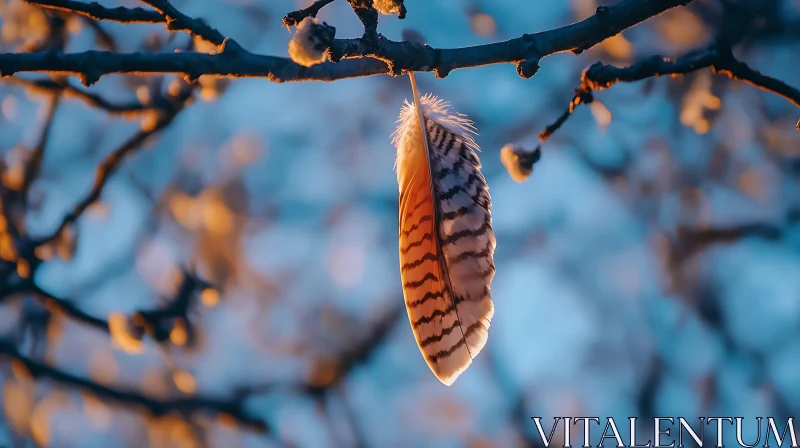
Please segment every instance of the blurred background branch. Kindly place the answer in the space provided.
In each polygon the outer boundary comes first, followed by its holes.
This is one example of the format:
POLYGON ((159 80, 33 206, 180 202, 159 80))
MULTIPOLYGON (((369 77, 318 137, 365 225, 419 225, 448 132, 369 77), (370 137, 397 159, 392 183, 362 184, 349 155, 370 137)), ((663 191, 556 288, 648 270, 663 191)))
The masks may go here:
POLYGON ((267 426, 262 420, 249 416, 240 401, 222 401, 210 398, 197 397, 181 398, 168 401, 153 399, 136 392, 111 388, 51 367, 31 359, 21 354, 12 342, 0 340, 0 357, 10 357, 24 369, 23 375, 30 375, 33 379, 46 378, 56 382, 82 389, 104 399, 124 404, 144 407, 155 416, 163 416, 173 412, 186 416, 194 413, 211 411, 225 418, 231 419, 248 427, 261 432, 267 431, 267 426))

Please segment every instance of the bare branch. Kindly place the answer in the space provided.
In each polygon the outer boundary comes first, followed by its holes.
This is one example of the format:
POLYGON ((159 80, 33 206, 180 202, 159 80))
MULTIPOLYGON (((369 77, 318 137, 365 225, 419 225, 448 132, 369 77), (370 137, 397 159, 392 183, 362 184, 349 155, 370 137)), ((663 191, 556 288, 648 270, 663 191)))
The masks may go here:
POLYGON ((87 3, 79 1, 69 0, 23 0, 27 3, 59 11, 79 14, 97 20, 104 20, 118 22, 127 24, 138 23, 164 23, 168 20, 158 12, 144 9, 140 7, 130 8, 122 7, 108 8, 103 6, 96 2, 87 3))
POLYGON ((377 37, 378 13, 373 6, 372 0, 348 0, 349 4, 361 22, 364 27, 364 41, 370 44, 374 44, 377 37))
MULTIPOLYGON (((132 314, 131 329, 135 337, 140 338, 146 334, 159 343, 168 341, 176 319, 183 319, 188 335, 187 343, 191 345, 193 338, 193 330, 188 315, 195 296, 198 291, 211 286, 190 272, 183 272, 183 279, 176 294, 163 306, 147 310, 140 310, 132 314)), ((106 333, 110 333, 110 326, 107 320, 90 314, 75 305, 74 300, 60 298, 35 284, 29 277, 22 283, 0 294, 0 303, 29 294, 42 303, 50 312, 58 314, 106 333)))
POLYGON ((237 398, 231 401, 195 396, 182 397, 169 400, 164 400, 152 398, 135 391, 106 386, 64 371, 27 357, 21 353, 11 341, 5 340, 0 340, 0 356, 13 359, 21 363, 34 378, 47 378, 57 383, 77 387, 106 399, 123 404, 140 406, 146 409, 156 416, 160 416, 175 412, 188 415, 205 412, 215 414, 227 415, 251 429, 260 432, 268 432, 269 428, 264 420, 255 417, 245 410, 243 400, 237 398))
POLYGON ((193 88, 186 88, 176 99, 176 105, 171 111, 163 113, 152 128, 140 130, 106 158, 97 169, 94 183, 89 193, 80 201, 64 217, 55 231, 51 234, 36 241, 37 246, 45 244, 55 239, 63 232, 65 228, 74 223, 85 211, 91 205, 99 199, 104 188, 111 175, 117 170, 125 158, 140 148, 152 136, 168 126, 183 108, 193 92, 193 88))
POLYGON ((544 141, 563 125, 579 104, 590 104, 593 100, 593 92, 606 89, 620 82, 633 82, 653 77, 684 75, 705 68, 711 68, 714 73, 725 75, 735 80, 746 82, 756 87, 783 97, 800 108, 800 90, 774 78, 761 74, 735 58, 729 48, 712 48, 692 52, 673 61, 661 56, 653 56, 630 66, 622 68, 597 62, 582 73, 580 85, 576 90, 567 110, 552 124, 539 134, 539 140, 544 141))
POLYGON ((108 100, 97 94, 79 88, 72 85, 66 81, 62 83, 44 79, 40 80, 30 80, 18 77, 11 77, 7 79, 13 83, 22 86, 34 92, 51 93, 60 93, 67 97, 78 99, 90 106, 100 108, 111 114, 121 114, 125 116, 137 115, 144 111, 152 109, 159 109, 166 110, 172 107, 168 99, 160 96, 154 98, 150 104, 144 104, 137 100, 133 100, 126 103, 115 103, 108 100))
POLYGON ((138 23, 152 24, 165 23, 168 30, 172 32, 177 31, 184 31, 201 38, 220 47, 226 39, 219 31, 208 25, 205 21, 189 17, 180 12, 166 0, 140 0, 156 10, 149 10, 139 7, 129 8, 123 7, 107 8, 96 2, 88 3, 72 0, 23 0, 28 3, 60 11, 79 14, 97 20, 108 20, 127 24, 138 23))
POLYGON ((109 332, 109 326, 106 320, 91 315, 82 310, 74 304, 71 300, 59 298, 45 291, 36 285, 32 281, 28 281, 14 288, 10 288, 2 294, 0 294, 0 303, 13 298, 20 298, 24 294, 31 294, 43 303, 50 312, 57 313, 102 331, 109 332))
POLYGON ((183 279, 176 295, 166 306, 153 310, 142 310, 134 314, 133 321, 142 326, 142 330, 158 342, 168 341, 176 319, 182 319, 185 323, 188 336, 187 342, 190 346, 194 340, 194 331, 188 316, 189 311, 196 293, 200 290, 210 287, 208 283, 200 279, 192 273, 184 272, 183 279))
POLYGON ((800 209, 791 209, 786 214, 782 222, 777 223, 761 222, 748 223, 725 227, 714 227, 702 229, 678 228, 677 237, 672 245, 670 260, 671 266, 678 266, 695 254, 713 245, 735 242, 747 237, 758 237, 769 240, 778 240, 784 235, 787 226, 800 222, 800 209))
POLYGON ((84 85, 91 85, 102 76, 109 74, 182 74, 189 79, 196 79, 203 75, 212 75, 234 77, 264 77, 275 82, 298 81, 333 81, 341 79, 388 73, 386 64, 378 60, 366 58, 358 60, 319 64, 307 68, 281 57, 244 54, 239 57, 231 57, 224 52, 216 55, 192 52, 147 54, 143 53, 132 53, 124 54, 102 51, 88 51, 74 54, 50 53, 0 54, 0 75, 8 76, 18 72, 58 72, 79 76, 84 85))
POLYGON ((118 47, 116 41, 112 35, 101 26, 97 20, 92 19, 88 17, 84 17, 84 22, 95 32, 96 36, 96 40, 101 48, 111 51, 117 51, 118 47))
POLYGON ((60 94, 52 93, 48 101, 48 106, 47 114, 39 140, 31 156, 30 160, 26 163, 23 176, 23 183, 19 191, 20 199, 23 207, 27 200, 27 196, 31 186, 38 176, 43 160, 45 151, 50 135, 57 107, 60 101, 60 94))
MULTIPOLYGON (((118 53, 93 51, 69 54, 46 52, 23 54, 0 54, 0 75, 8 76, 21 72, 57 72, 79 76, 87 86, 102 76, 113 73, 141 74, 181 73, 193 80, 202 75, 213 75, 235 77, 264 77, 276 82, 319 80, 324 81, 389 73, 394 75, 411 71, 433 71, 442 78, 455 69, 502 63, 515 63, 521 76, 530 77, 535 73, 541 58, 553 54, 568 51, 579 53, 624 30, 669 9, 689 3, 693 0, 623 0, 612 6, 599 8, 596 14, 582 21, 563 27, 491 44, 451 49, 438 49, 412 42, 395 42, 381 37, 373 44, 362 39, 334 39, 331 43, 330 52, 334 61, 344 58, 359 58, 355 61, 320 64, 307 68, 282 57, 258 55, 250 53, 228 39, 221 53, 214 55, 192 52, 165 54, 118 53)), ((206 36, 198 23, 181 15, 172 19, 171 29, 189 29, 217 44, 222 44, 221 35, 206 36)), ((171 17, 172 11, 164 7, 163 12, 171 17)), ((149 1, 157 8, 162 2, 149 1)))
POLYGON ((782 81, 763 74, 751 68, 744 63, 735 59, 729 48, 719 52, 717 58, 711 66, 715 73, 726 75, 732 79, 745 82, 762 90, 776 94, 792 102, 795 106, 800 107, 800 89, 791 86, 782 81))
MULTIPOLYGON (((166 18, 167 28, 170 31, 184 31, 201 38, 221 48, 226 39, 218 30, 208 25, 204 20, 190 18, 179 11, 166 0, 139 0, 142 2, 154 8, 166 18)), ((234 45, 232 41, 227 46, 234 45)))
POLYGON ((401 302, 401 306, 396 306, 387 310, 371 325, 370 330, 361 337, 351 346, 339 353, 335 360, 335 374, 330 376, 329 381, 322 385, 307 385, 303 388, 308 392, 314 394, 321 394, 339 385, 355 367, 366 362, 383 343, 394 326, 405 313, 405 309, 401 302))

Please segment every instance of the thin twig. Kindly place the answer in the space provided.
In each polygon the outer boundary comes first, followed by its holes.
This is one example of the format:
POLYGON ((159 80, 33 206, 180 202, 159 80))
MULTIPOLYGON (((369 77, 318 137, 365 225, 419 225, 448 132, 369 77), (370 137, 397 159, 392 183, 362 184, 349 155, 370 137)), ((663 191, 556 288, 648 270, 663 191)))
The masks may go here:
POLYGON ((367 361, 383 343, 389 335, 391 330, 405 313, 405 309, 401 302, 401 306, 397 306, 385 311, 375 323, 371 325, 370 330, 361 337, 355 343, 338 354, 335 359, 335 372, 327 383, 322 385, 309 385, 305 387, 308 392, 314 394, 321 394, 338 386, 356 366, 360 365, 367 361))
POLYGON ((22 294, 28 293, 43 303, 49 311, 68 317, 76 321, 105 332, 109 332, 109 323, 104 319, 90 315, 75 305, 73 300, 60 298, 42 289, 32 282, 28 282, 18 288, 16 296, 21 298, 22 294))
POLYGON ((181 318, 185 322, 187 334, 187 342, 190 346, 194 340, 194 332, 188 314, 194 298, 198 291, 209 287, 210 285, 193 274, 188 272, 183 272, 183 279, 176 295, 166 306, 153 310, 142 310, 134 314, 133 321, 143 325, 143 330, 158 342, 168 341, 175 319, 181 318))
POLYGON ((55 231, 49 235, 36 241, 36 245, 43 245, 57 238, 67 227, 75 222, 85 211, 90 206, 99 199, 104 188, 109 179, 120 166, 122 161, 127 157, 143 146, 145 142, 155 134, 168 126, 182 109, 184 105, 191 95, 192 89, 186 89, 176 101, 179 105, 171 111, 162 114, 153 127, 148 129, 139 131, 108 156, 99 166, 96 171, 94 183, 88 194, 73 207, 71 211, 64 216, 55 231))
POLYGON ((364 32, 363 41, 373 46, 377 37, 378 13, 373 5, 372 0, 347 0, 352 9, 361 22, 364 28, 364 32))
POLYGON ((710 67, 714 73, 728 76, 732 79, 745 82, 763 90, 779 95, 800 108, 800 90, 774 78, 761 74, 735 58, 729 48, 720 48, 712 47, 692 52, 675 60, 668 59, 661 56, 653 56, 627 67, 618 67, 597 62, 583 72, 579 86, 576 90, 567 110, 552 124, 539 134, 539 140, 544 141, 563 125, 579 104, 590 104, 593 100, 593 92, 606 89, 620 82, 633 82, 654 77, 683 75, 710 67))
POLYGON ((800 221, 800 209, 790 209, 780 223, 760 222, 747 223, 725 227, 713 227, 701 229, 678 228, 675 240, 672 244, 670 262, 671 266, 678 266, 695 254, 713 245, 733 242, 750 237, 757 237, 769 240, 778 240, 785 234, 786 228, 800 221))
POLYGON ((40 171, 44 156, 51 132, 53 123, 58 105, 61 97, 58 93, 52 93, 48 99, 47 108, 47 113, 44 125, 37 144, 32 153, 30 159, 25 165, 23 176, 23 182, 20 191, 20 201, 22 205, 26 204, 29 191, 31 186, 38 176, 40 171))
POLYGON ((331 3, 336 0, 316 0, 315 2, 306 8, 288 13, 282 20, 283 25, 288 28, 295 26, 307 17, 315 17, 323 7, 331 3))
POLYGON ((96 36, 96 40, 99 41, 99 46, 105 50, 114 51, 118 51, 118 46, 114 37, 98 23, 98 21, 88 17, 83 17, 84 21, 95 32, 96 36))
POLYGON ((139 0, 153 8, 166 18, 166 26, 169 31, 184 31, 201 38, 219 47, 225 42, 226 38, 217 30, 209 25, 202 19, 195 19, 187 16, 179 11, 167 0, 139 0))
POLYGON ((125 116, 134 116, 138 115, 142 112, 152 109, 167 109, 171 107, 171 103, 164 97, 158 96, 151 101, 150 104, 144 104, 136 99, 126 103, 117 103, 109 101, 101 96, 83 89, 74 86, 68 82, 57 82, 45 79, 39 80, 31 80, 18 77, 11 77, 7 79, 12 83, 23 86, 32 91, 47 93, 62 93, 67 97, 78 99, 84 102, 90 106, 100 108, 111 114, 121 114, 125 116))
POLYGON ((138 7, 131 8, 121 7, 108 8, 103 6, 96 2, 87 3, 79 1, 69 0, 23 0, 27 3, 59 11, 79 14, 97 20, 104 20, 118 22, 127 24, 138 23, 164 23, 168 20, 158 12, 138 7))
POLYGON ((782 97, 791 102, 796 106, 800 108, 800 89, 791 86, 784 82, 772 77, 763 74, 753 69, 746 64, 736 59, 728 48, 723 51, 720 51, 712 66, 714 73, 726 75, 732 79, 744 82, 765 91, 770 92, 782 97))

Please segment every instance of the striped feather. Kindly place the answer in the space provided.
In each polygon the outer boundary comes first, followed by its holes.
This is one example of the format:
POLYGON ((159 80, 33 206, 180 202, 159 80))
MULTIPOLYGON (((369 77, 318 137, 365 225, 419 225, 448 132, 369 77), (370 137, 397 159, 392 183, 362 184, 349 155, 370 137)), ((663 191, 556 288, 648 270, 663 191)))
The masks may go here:
POLYGON ((401 273, 405 302, 413 333, 423 356, 431 370, 443 384, 450 386, 485 346, 493 310, 489 288, 495 271, 493 258, 495 239, 492 230, 488 188, 476 153, 479 149, 470 134, 475 132, 472 123, 462 116, 450 114, 448 104, 430 95, 418 98, 415 83, 412 76, 416 104, 421 104, 421 119, 416 105, 406 101, 400 115, 398 128, 393 135, 393 142, 397 148, 396 168, 400 192, 399 241, 401 273), (425 122, 425 133, 421 132, 421 121, 425 122))

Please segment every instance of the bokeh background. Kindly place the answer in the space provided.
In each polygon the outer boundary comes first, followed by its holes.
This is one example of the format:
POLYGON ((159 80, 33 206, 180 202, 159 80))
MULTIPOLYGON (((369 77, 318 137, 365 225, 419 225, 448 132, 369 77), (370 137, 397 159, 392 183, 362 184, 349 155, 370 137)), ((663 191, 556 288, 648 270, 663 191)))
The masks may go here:
MULTIPOLYGON (((48 249, 36 254, 46 260, 33 274, 36 286, 111 325, 111 334, 46 307, 38 294, 0 292, 0 334, 15 341, 23 355, 96 384, 166 401, 195 396, 218 399, 242 398, 246 412, 269 425, 266 435, 217 412, 156 414, 81 387, 31 375, 7 357, 0 365, 3 392, 0 446, 105 447, 325 447, 374 446, 499 447, 538 446, 532 416, 594 416, 619 418, 661 416, 792 416, 800 411, 800 188, 800 133, 794 128, 800 112, 786 100, 704 70, 679 78, 654 78, 601 91, 542 146, 543 156, 528 181, 515 183, 499 161, 500 148, 510 142, 533 150, 539 133, 567 107, 583 69, 597 61, 625 66, 650 55, 678 56, 714 40, 723 9, 716 0, 698 0, 689 8, 670 11, 582 53, 548 56, 535 77, 523 81, 510 64, 454 71, 445 80, 418 74, 421 90, 439 95, 475 121, 493 204, 497 271, 492 287, 496 311, 486 349, 452 387, 442 386, 428 370, 415 344, 403 305, 397 250, 397 187, 391 136, 402 101, 412 95, 407 77, 380 76, 340 81, 278 84, 262 79, 201 79, 193 104, 121 164, 95 204, 48 249), (189 289, 187 315, 164 321, 160 339, 129 329, 136 311, 165 309, 176 296, 187 272, 209 283, 189 289)), ((26 161, 47 132, 44 162, 19 220, 30 235, 47 235, 91 188, 96 167, 125 140, 154 124, 153 110, 117 114, 4 78, 0 84, 0 150, 3 189, 19 189, 26 161)), ((476 45, 559 27, 594 14, 598 0, 485 1, 407 0, 408 18, 381 17, 378 31, 395 40, 409 27, 437 48, 476 45)), ((2 0, 2 52, 27 51, 53 39, 54 17, 63 19, 60 45, 70 52, 106 47, 122 51, 172 51, 193 44, 186 34, 168 34, 162 26, 95 23, 74 15, 47 14, 18 0, 2 0)), ((172 2, 188 16, 201 17, 253 52, 286 56, 290 36, 280 18, 310 1, 226 0, 176 0, 172 2)), ((767 0, 736 54, 758 70, 797 86, 800 81, 800 0, 767 0)), ((145 103, 182 85, 179 77, 107 76, 89 90, 114 103, 145 103)), ((325 6, 318 18, 336 27, 338 37, 359 37, 363 29, 346 1, 325 6)), ((103 0, 104 6, 137 6, 137 2, 103 0)), ((745 438, 755 437, 755 420, 746 420, 745 438)))

